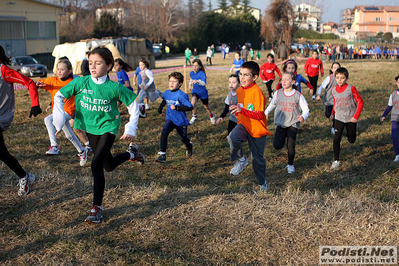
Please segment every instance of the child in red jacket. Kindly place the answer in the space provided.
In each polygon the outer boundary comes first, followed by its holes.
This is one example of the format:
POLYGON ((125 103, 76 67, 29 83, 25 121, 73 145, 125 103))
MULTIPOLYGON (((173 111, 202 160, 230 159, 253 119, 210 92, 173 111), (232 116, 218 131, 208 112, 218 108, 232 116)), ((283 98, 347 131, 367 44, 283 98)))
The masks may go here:
POLYGON ((273 95, 272 85, 275 79, 275 71, 279 75, 280 80, 281 78, 281 73, 279 69, 274 62, 274 55, 270 53, 267 56, 267 62, 260 67, 260 76, 263 81, 265 84, 269 94, 269 100, 270 102, 273 95))
POLYGON ((18 195, 22 196, 28 194, 30 190, 30 186, 36 179, 35 175, 25 171, 19 163, 17 159, 10 154, 5 144, 3 134, 10 126, 14 116, 15 106, 15 99, 13 83, 18 83, 22 84, 28 88, 31 99, 31 109, 29 117, 36 116, 42 112, 39 102, 37 88, 33 80, 6 66, 11 64, 10 58, 7 57, 2 46, 0 46, 0 161, 2 161, 20 178, 19 185, 18 195))
POLYGON ((308 77, 308 79, 314 89, 313 92, 313 100, 317 99, 316 98, 316 91, 318 80, 319 75, 319 71, 320 71, 322 78, 324 75, 324 71, 322 62, 318 57, 318 51, 314 50, 312 54, 312 58, 308 59, 306 63, 305 64, 305 73, 308 77))

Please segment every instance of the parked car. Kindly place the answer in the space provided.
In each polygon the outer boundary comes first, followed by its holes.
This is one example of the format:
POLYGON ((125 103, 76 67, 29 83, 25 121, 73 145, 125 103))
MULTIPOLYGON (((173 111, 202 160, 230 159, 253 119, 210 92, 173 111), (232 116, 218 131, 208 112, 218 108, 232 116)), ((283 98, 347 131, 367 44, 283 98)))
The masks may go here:
POLYGON ((12 58, 11 59, 11 68, 29 77, 39 76, 42 77, 47 77, 47 67, 44 65, 39 63, 37 60, 30 56, 16 56, 12 58))
POLYGON ((153 44, 153 54, 156 59, 162 59, 162 44, 153 44))

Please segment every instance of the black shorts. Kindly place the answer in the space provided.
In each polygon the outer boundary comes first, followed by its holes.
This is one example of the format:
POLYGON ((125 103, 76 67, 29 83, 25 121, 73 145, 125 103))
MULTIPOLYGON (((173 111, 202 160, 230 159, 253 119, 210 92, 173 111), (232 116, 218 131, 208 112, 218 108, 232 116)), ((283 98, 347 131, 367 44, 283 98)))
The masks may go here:
POLYGON ((196 93, 192 93, 192 97, 196 97, 198 99, 196 100, 201 100, 201 101, 204 105, 208 105, 209 101, 208 98, 202 99, 200 99, 198 95, 196 93))

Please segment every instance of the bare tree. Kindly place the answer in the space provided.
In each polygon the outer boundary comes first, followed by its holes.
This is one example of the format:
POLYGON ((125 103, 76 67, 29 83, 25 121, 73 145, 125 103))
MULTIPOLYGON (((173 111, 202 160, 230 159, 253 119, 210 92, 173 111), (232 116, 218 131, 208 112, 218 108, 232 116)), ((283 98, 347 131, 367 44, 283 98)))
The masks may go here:
POLYGON ((292 4, 289 0, 274 0, 269 6, 261 23, 261 36, 268 42, 282 41, 283 40, 288 44, 292 43, 293 34, 297 31, 298 27, 295 22, 295 16, 292 4))

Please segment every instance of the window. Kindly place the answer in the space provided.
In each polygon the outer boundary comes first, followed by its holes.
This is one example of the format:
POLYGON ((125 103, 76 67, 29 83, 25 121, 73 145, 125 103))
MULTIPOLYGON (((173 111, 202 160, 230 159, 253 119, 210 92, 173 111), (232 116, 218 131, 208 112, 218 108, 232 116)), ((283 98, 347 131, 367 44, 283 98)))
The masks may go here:
POLYGON ((397 31, 395 32, 399 33, 399 27, 397 27, 397 31))
POLYGON ((383 26, 380 26, 380 32, 383 32, 383 26))
POLYGON ((24 38, 24 22, 22 21, 0 21, 0 39, 15 40, 25 39, 24 38))
POLYGON ((376 16, 375 21, 381 21, 383 20, 379 17, 377 17, 376 16))
POLYGON ((41 21, 31 21, 27 22, 27 39, 55 39, 56 37, 56 27, 55 22, 41 21))
POLYGON ((395 21, 395 18, 394 17, 390 17, 389 20, 389 21, 393 22, 391 21, 395 21))
POLYGON ((390 32, 393 33, 393 26, 390 26, 390 32))

